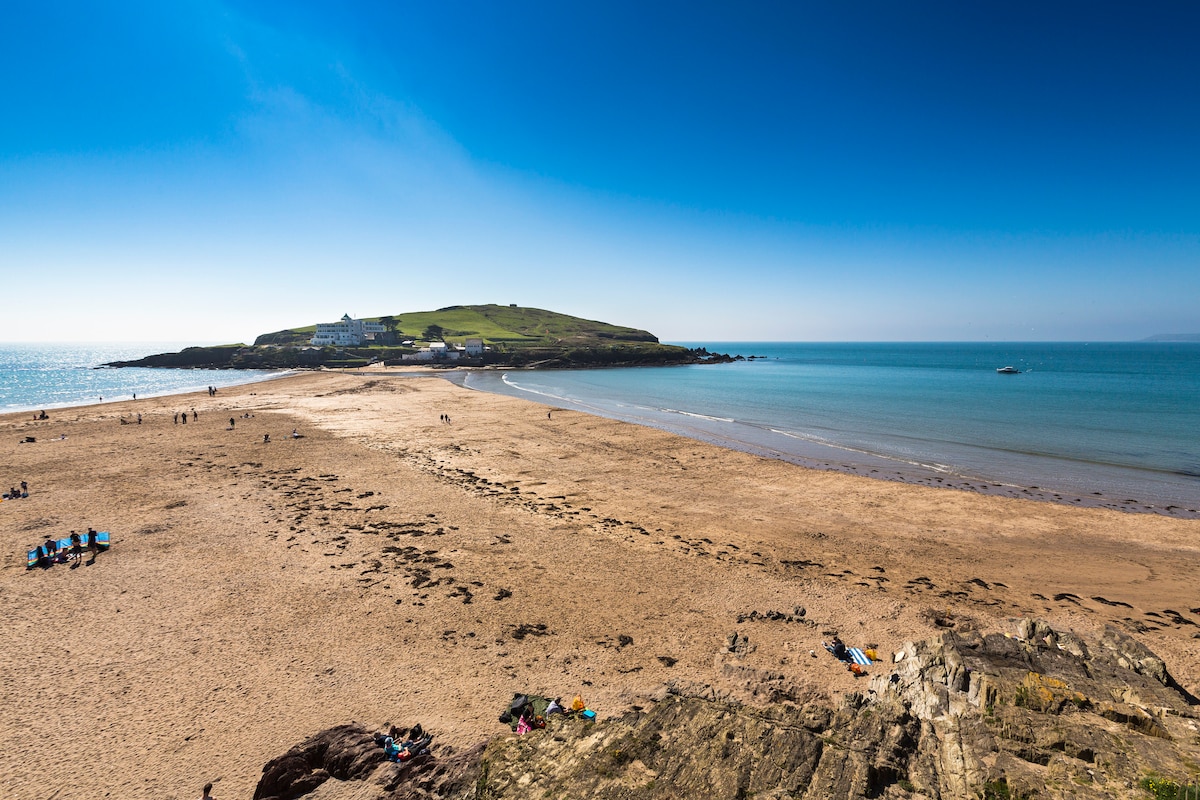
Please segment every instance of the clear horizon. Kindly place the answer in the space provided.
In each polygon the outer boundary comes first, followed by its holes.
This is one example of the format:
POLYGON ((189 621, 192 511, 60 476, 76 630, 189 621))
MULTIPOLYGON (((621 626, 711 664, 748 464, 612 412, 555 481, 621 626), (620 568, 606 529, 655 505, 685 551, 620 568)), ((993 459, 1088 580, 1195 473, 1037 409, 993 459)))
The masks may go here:
POLYGON ((344 6, 274 0, 46 4, 16 0, 0 33, 5 125, 0 128, 0 261, 11 281, 0 342, 235 342, 298 325, 480 303, 515 303, 652 331, 664 341, 937 342, 1129 341, 1200 329, 1200 87, 1200 54, 1192 41, 1200 9, 1189 4, 1020 3, 989 7, 930 1, 901 7, 880 1, 847 7, 771 2, 738 9, 715 3, 510 4, 357 2, 344 6))
MULTIPOLYGON (((1150 343, 1185 344, 1200 344, 1200 333, 1159 333, 1136 339, 1024 340, 911 340, 901 339, 879 340, 793 340, 783 339, 763 340, 703 338, 699 339, 667 339, 659 337, 660 343, 684 346, 693 346, 711 344, 853 344, 858 345, 881 344, 948 344, 1127 344, 1150 343), (1186 341, 1166 339, 1155 341, 1159 337, 1187 337, 1186 341)), ((142 340, 78 340, 0 341, 0 347, 11 346, 79 346, 100 347, 153 345, 157 346, 172 345, 182 347, 206 347, 235 344, 251 345, 253 341, 184 340, 170 341, 142 340)))

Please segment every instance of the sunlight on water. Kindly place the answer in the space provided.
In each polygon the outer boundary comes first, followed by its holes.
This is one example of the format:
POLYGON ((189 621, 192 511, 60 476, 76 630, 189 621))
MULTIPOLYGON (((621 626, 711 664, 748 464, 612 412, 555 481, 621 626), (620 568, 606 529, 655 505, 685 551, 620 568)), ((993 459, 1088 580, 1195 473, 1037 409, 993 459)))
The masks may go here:
POLYGON ((0 412, 48 409, 114 400, 129 400, 136 393, 140 398, 204 390, 206 386, 224 387, 263 380, 279 374, 257 370, 202 370, 196 369, 96 368, 106 362, 134 359, 156 353, 177 351, 194 343, 80 344, 29 344, 0 345, 0 412))

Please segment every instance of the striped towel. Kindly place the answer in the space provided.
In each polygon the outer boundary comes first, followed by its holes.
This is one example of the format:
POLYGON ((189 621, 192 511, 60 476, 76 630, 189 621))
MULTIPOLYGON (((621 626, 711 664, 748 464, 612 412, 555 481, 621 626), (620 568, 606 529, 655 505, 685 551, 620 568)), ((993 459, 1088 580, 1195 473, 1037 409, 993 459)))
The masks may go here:
POLYGON ((862 649, 852 647, 847 649, 853 663, 868 667, 872 662, 865 654, 862 649))

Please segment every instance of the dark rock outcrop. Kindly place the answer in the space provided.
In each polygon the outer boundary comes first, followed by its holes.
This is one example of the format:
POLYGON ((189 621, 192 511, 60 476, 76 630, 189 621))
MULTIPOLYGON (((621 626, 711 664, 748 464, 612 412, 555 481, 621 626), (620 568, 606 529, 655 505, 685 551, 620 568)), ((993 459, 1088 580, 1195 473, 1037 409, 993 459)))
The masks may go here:
POLYGON ((255 791, 254 800, 292 800, 310 792, 331 777, 341 780, 362 780, 385 761, 383 751, 374 741, 371 733, 357 725, 341 725, 322 732, 269 762, 264 768, 262 777, 255 791))
POLYGON ((228 368, 238 353, 246 348, 242 345, 224 345, 207 347, 188 347, 178 352, 157 354, 134 360, 109 362, 103 366, 110 367, 154 367, 177 368, 228 368))
POLYGON ((303 797, 330 781, 356 786, 355 795, 380 800, 424 800, 428 798, 461 797, 473 787, 478 773, 483 744, 458 753, 453 748, 433 746, 431 753, 400 763, 386 761, 382 748, 375 742, 371 732, 359 725, 347 724, 324 730, 266 764, 254 795, 254 800, 292 800, 303 797))

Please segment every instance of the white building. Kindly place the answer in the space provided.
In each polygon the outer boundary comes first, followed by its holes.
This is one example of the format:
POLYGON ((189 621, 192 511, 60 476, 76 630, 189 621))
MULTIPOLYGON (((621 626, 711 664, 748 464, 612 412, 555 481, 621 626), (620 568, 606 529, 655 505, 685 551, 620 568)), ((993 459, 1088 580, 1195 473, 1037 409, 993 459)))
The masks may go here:
POLYGON ((417 352, 412 354, 406 354, 402 356, 402 361, 411 361, 422 362, 433 361, 438 362, 450 360, 457 360, 459 357, 459 352, 454 349, 450 349, 445 342, 436 341, 430 343, 429 347, 423 348, 417 352))
POLYGON ((349 346, 361 345, 368 341, 373 340, 377 334, 383 334, 386 328, 380 323, 353 319, 345 314, 340 321, 335 323, 319 323, 316 327, 316 333, 309 342, 313 345, 320 346, 328 345, 349 346))
POLYGON ((465 353, 469 356, 479 356, 484 354, 484 344, 482 338, 467 338, 465 344, 465 353))

